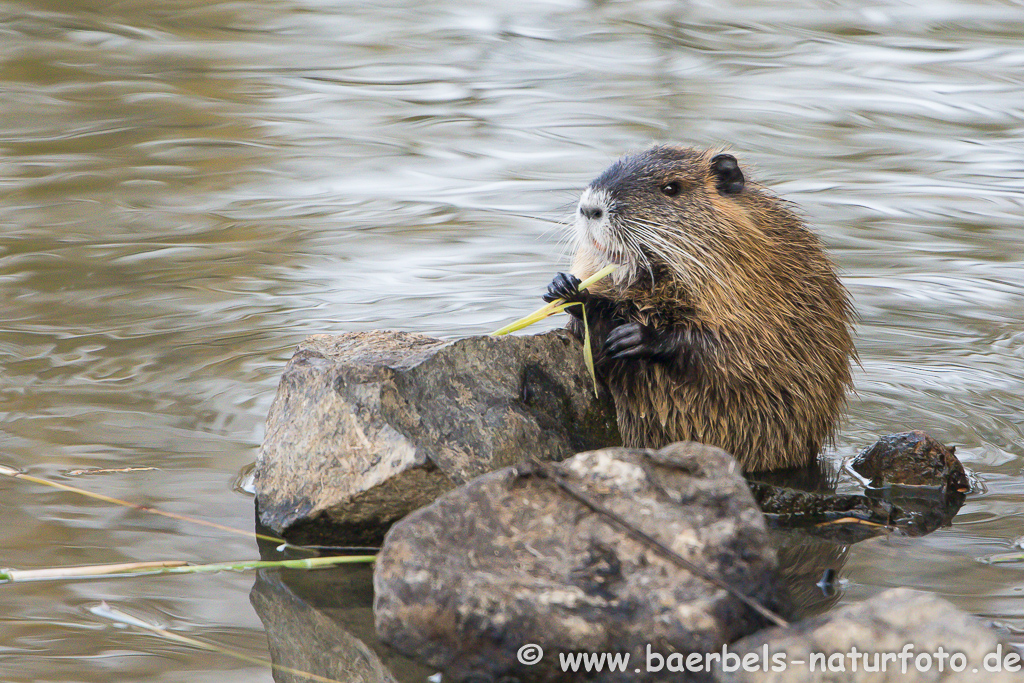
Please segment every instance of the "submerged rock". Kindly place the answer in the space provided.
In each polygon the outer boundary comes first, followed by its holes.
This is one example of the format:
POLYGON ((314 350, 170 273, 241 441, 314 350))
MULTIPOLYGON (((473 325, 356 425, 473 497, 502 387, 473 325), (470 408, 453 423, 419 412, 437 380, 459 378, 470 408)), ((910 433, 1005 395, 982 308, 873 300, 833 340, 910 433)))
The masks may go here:
POLYGON ((924 535, 949 524, 964 502, 969 483, 965 470, 954 454, 954 449, 946 446, 921 431, 883 436, 872 446, 863 450, 851 464, 855 471, 870 481, 870 486, 861 494, 839 494, 835 492, 836 475, 826 476, 818 471, 818 466, 750 475, 752 493, 771 525, 781 528, 796 529, 841 543, 851 543, 878 535, 897 532, 909 535, 924 535), (796 487, 808 480, 820 490, 807 491, 790 488, 791 479, 796 487))
POLYGON ((434 671, 398 655, 378 641, 372 629, 372 617, 369 613, 371 570, 369 566, 352 565, 330 571, 302 571, 258 570, 249 599, 265 630, 272 660, 279 668, 273 672, 273 683, 309 683, 313 679, 299 672, 311 673, 326 679, 351 683, 395 683, 426 680, 434 671))
MULTIPOLYGON (((503 676, 524 676, 531 680, 577 680, 559 669, 559 654, 582 652, 629 652, 633 662, 642 662, 647 644, 657 649, 687 653, 712 651, 763 626, 765 620, 734 596, 668 560, 600 514, 573 499, 548 479, 529 474, 530 468, 510 468, 480 477, 398 522, 386 536, 374 573, 376 628, 383 641, 445 671, 445 681, 499 679, 503 676), (543 657, 532 665, 523 662, 543 650, 543 657), (520 647, 539 646, 522 656, 520 647)), ((734 459, 720 449, 693 443, 677 443, 660 450, 612 448, 581 453, 553 468, 581 492, 704 570, 770 607, 778 601, 775 558, 764 523, 734 459)), ((630 665, 627 680, 646 679, 630 665)), ((603 680, 617 679, 606 671, 603 680)))
POLYGON ((895 485, 906 486, 924 486, 948 489, 963 492, 969 490, 969 483, 964 468, 954 454, 955 448, 945 446, 919 429, 911 432, 883 436, 872 446, 864 450, 854 459, 852 466, 855 471, 871 481, 871 486, 878 487, 895 485))
POLYGON ((886 683, 920 683, 940 681, 989 681, 998 683, 1021 680, 1021 659, 1012 646, 1000 640, 996 632, 939 597, 905 588, 890 589, 862 603, 843 607, 830 613, 783 628, 769 629, 734 643, 729 650, 738 657, 730 662, 731 671, 716 667, 717 678, 722 682, 793 683, 857 682, 886 683))
POLYGON ((596 398, 583 361, 582 345, 563 330, 533 336, 473 337, 447 342, 416 334, 382 331, 312 336, 300 345, 285 370, 268 418, 266 437, 256 461, 255 484, 260 521, 268 528, 299 543, 377 544, 390 524, 476 476, 519 462, 526 453, 545 460, 560 460, 580 450, 619 443, 613 408, 607 396, 596 398))

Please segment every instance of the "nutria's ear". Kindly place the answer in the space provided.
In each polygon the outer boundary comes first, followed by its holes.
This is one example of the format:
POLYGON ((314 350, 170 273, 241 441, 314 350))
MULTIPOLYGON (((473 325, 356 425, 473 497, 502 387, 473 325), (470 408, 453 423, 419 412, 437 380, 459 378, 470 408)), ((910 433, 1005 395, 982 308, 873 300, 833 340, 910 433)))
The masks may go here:
POLYGON ((744 177, 734 156, 727 154, 720 154, 711 159, 711 169, 717 178, 716 187, 721 194, 736 194, 742 191, 744 186, 744 177))

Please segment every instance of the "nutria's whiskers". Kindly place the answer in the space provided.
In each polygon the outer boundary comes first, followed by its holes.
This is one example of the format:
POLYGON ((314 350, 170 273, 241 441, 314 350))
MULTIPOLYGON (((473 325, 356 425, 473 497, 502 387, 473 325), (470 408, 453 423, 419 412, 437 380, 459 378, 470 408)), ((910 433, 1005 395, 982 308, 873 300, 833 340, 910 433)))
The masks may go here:
POLYGON ((650 278, 652 290, 655 286, 655 278, 652 265, 640 243, 641 235, 627 231, 623 236, 623 240, 627 243, 628 247, 627 252, 631 257, 630 263, 631 267, 627 282, 632 283, 637 282, 643 275, 650 278))
POLYGON ((637 239, 642 239, 647 248, 657 255, 667 267, 673 269, 678 276, 683 279, 691 279, 691 274, 684 264, 679 263, 680 259, 696 266, 713 279, 721 286, 726 286, 714 271, 692 253, 693 245, 689 244, 684 236, 677 236, 677 243, 669 240, 652 225, 642 223, 634 219, 625 219, 620 223, 635 234, 637 239))

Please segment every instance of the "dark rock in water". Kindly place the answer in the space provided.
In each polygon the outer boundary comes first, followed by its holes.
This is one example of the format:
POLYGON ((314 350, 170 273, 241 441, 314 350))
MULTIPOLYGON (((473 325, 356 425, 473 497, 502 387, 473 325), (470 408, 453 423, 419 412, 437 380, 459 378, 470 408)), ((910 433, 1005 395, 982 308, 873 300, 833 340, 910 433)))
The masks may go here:
POLYGON ((257 459, 255 486, 261 523, 297 543, 377 544, 391 523, 473 477, 519 462, 526 452, 541 459, 560 460, 580 450, 620 443, 609 398, 596 398, 584 364, 581 344, 562 330, 534 336, 472 337, 448 343, 421 335, 381 331, 313 336, 301 344, 286 368, 268 418, 266 437, 257 459))
MULTIPOLYGON (((258 570, 249 600, 264 626, 272 660, 276 665, 347 683, 393 683, 413 681, 425 682, 435 671, 397 654, 378 640, 374 632, 370 607, 372 592, 372 568, 368 565, 350 565, 327 571, 304 571, 258 570)), ((278 669, 273 672, 274 683, 309 683, 312 679, 295 671, 278 669)))
MULTIPOLYGON (((629 652, 632 661, 627 674, 602 673, 597 680, 650 680, 642 670, 647 645, 663 652, 704 653, 763 627, 765 620, 734 596, 662 557, 648 545, 626 535, 622 528, 568 496, 549 479, 530 475, 530 468, 511 468, 480 477, 398 522, 388 534, 375 567, 375 619, 382 640, 445 671, 445 681, 496 680, 509 675, 530 680, 578 680, 580 675, 561 672, 558 653, 629 652), (516 656, 529 643, 541 647, 544 658, 529 667, 516 656)), ((660 450, 612 448, 582 453, 552 468, 564 473, 567 482, 691 562, 770 608, 778 602, 775 556, 762 518, 734 459, 720 449, 693 443, 677 443, 660 450)))
POLYGON ((853 469, 863 476, 871 480, 872 486, 878 487, 890 485, 943 487, 957 491, 969 490, 969 484, 964 468, 954 454, 955 449, 945 446, 922 431, 915 431, 885 436, 859 454, 852 463, 853 469))
POLYGON ((808 534, 840 543, 853 543, 882 534, 897 533, 917 536, 926 534, 949 524, 962 505, 969 487, 966 472, 951 450, 921 431, 883 436, 875 444, 861 452, 852 465, 857 472, 871 480, 871 486, 862 494, 837 494, 829 477, 813 477, 813 470, 784 470, 749 475, 751 489, 770 526, 787 529, 801 529, 808 534), (807 491, 788 488, 791 480, 800 485, 807 479, 823 490, 807 491))
POLYGON ((761 482, 750 481, 751 490, 763 513, 781 526, 793 527, 813 525, 851 517, 883 524, 891 523, 893 511, 892 506, 873 500, 862 495, 808 492, 767 485, 761 482))
POLYGON ((730 662, 731 672, 717 666, 716 676, 719 681, 733 683, 821 683, 839 681, 882 683, 920 683, 940 681, 981 681, 1002 683, 1021 680, 1021 660, 1015 649, 982 623, 939 597, 905 588, 890 589, 862 603, 843 607, 827 614, 782 628, 772 628, 743 639, 730 646, 730 651, 738 657, 730 662), (1018 667, 1015 674, 1007 670, 1006 664, 1018 667))

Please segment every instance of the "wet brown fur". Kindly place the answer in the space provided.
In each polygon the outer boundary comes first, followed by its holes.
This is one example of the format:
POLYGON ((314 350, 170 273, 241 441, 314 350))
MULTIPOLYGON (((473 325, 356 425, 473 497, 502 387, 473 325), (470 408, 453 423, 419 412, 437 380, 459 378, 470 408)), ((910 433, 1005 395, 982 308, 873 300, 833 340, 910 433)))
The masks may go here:
MULTIPOLYGON (((636 156, 623 195, 615 199, 613 211, 623 221, 639 221, 656 229, 692 257, 673 263, 645 250, 645 239, 631 239, 648 253, 637 255, 624 237, 618 249, 651 265, 623 282, 607 278, 590 291, 615 303, 612 316, 588 315, 599 372, 614 398, 620 431, 627 446, 658 448, 673 441, 692 440, 717 446, 731 452, 749 472, 807 465, 832 438, 851 383, 850 362, 857 360, 850 330, 854 313, 846 292, 820 244, 786 202, 748 180, 738 194, 721 194, 710 164, 715 152, 661 146, 636 156), (639 322, 661 333, 684 334, 686 361, 677 365, 644 359, 610 360, 601 353, 607 335, 622 322, 639 322), (631 189, 635 180, 637 188, 679 181, 683 190, 673 198, 631 189)), ((571 271, 582 280, 612 260, 587 239, 580 239, 571 271)), ((583 325, 575 318, 570 324, 580 334, 583 325)), ((616 229, 629 232, 628 223, 616 229)))

